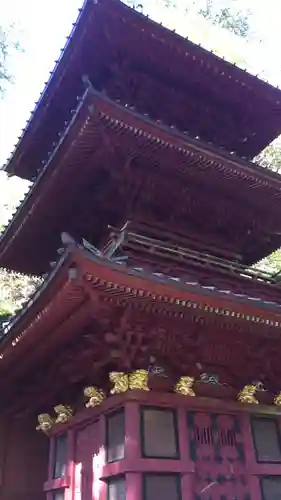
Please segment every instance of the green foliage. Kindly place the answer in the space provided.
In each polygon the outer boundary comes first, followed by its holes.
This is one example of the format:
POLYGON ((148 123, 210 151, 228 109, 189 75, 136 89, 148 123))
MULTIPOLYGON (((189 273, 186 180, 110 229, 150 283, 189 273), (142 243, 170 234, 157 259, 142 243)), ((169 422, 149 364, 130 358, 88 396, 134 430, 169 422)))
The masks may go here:
POLYGON ((6 27, 0 26, 0 96, 5 91, 7 83, 11 83, 13 81, 13 77, 10 72, 8 67, 9 57, 16 49, 16 51, 20 50, 20 46, 17 40, 15 40, 15 28, 13 25, 6 27))
POLYGON ((216 25, 229 31, 242 38, 247 38, 250 32, 250 21, 251 13, 249 9, 247 9, 242 11, 235 0, 226 0, 218 2, 215 0, 206 0, 205 6, 201 7, 203 1, 189 0, 154 0, 154 2, 144 0, 140 2, 132 0, 127 0, 128 4, 135 7, 137 10, 144 11, 149 10, 151 4, 155 5, 160 8, 166 8, 171 9, 183 8, 187 15, 191 12, 195 12, 203 17, 214 25, 216 25))
POLYGON ((0 315, 6 314, 10 314, 14 313, 16 309, 20 308, 29 298, 36 290, 42 281, 40 278, 23 275, 19 273, 10 272, 5 269, 0 269, 0 315))
POLYGON ((260 153, 255 159, 256 162, 263 167, 271 170, 278 173, 281 173, 281 137, 279 137, 260 153))
POLYGON ((235 8, 235 6, 227 6, 220 8, 217 7, 217 3, 212 0, 207 0, 205 8, 199 10, 199 14, 203 16, 206 19, 210 21, 215 25, 218 25, 223 28, 231 32, 240 37, 245 38, 249 35, 250 29, 249 19, 251 14, 249 10, 243 12, 239 9, 235 8))

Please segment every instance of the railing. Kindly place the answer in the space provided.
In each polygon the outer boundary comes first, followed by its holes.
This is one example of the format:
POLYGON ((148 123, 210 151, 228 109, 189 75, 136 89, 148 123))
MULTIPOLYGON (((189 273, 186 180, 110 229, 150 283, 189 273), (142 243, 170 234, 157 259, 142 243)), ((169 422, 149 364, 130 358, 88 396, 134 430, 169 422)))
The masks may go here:
POLYGON ((206 253, 203 253, 180 246, 174 243, 168 244, 159 239, 145 236, 136 232, 128 231, 128 223, 120 230, 111 227, 111 239, 104 248, 104 251, 114 247, 114 252, 119 248, 131 251, 141 251, 151 255, 164 258, 176 262, 182 266, 186 267, 187 272, 190 267, 210 268, 219 270, 226 273, 263 282, 270 284, 276 284, 278 281, 275 276, 268 272, 248 267, 235 261, 232 261, 206 253))

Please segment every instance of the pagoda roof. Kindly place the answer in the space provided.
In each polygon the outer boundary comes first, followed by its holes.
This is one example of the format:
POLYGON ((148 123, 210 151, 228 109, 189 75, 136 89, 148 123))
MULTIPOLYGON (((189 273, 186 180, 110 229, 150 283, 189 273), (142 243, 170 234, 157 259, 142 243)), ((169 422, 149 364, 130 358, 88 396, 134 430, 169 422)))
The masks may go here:
MULTIPOLYGON (((6 389, 3 393, 2 407, 7 404, 18 405, 26 396, 21 389, 16 399, 14 392, 17 386, 35 371, 39 386, 33 387, 38 393, 28 393, 34 403, 47 404, 49 396, 68 384, 69 390, 76 379, 78 366, 81 380, 93 375, 93 366, 100 366, 107 363, 110 349, 115 348, 128 357, 134 352, 148 343, 153 351, 157 338, 149 338, 158 332, 137 335, 137 342, 131 338, 132 344, 123 338, 123 329, 130 330, 122 322, 124 311, 131 311, 135 319, 134 327, 138 329, 136 319, 138 312, 155 326, 157 322, 155 318, 165 318, 166 323, 170 321, 181 322, 185 332, 190 331, 187 321, 202 329, 205 324, 209 325, 210 333, 204 336, 204 346, 213 346, 213 332, 221 330, 220 339, 226 345, 234 341, 239 344, 239 337, 244 346, 244 351, 263 342, 267 342, 267 348, 280 342, 281 308, 279 304, 246 296, 240 297, 215 289, 211 290, 194 283, 190 283, 171 276, 160 275, 140 268, 131 268, 117 261, 110 260, 71 241, 67 246, 34 296, 10 322, 0 342, 0 373, 7 375, 1 378, 6 389), (58 384, 51 384, 49 376, 49 371, 56 375, 58 384), (99 329, 98 322, 107 326, 103 335, 99 329), (87 359, 87 365, 78 357, 83 354, 87 359), (92 352, 83 344, 90 341, 92 352), (229 335, 229 326, 235 331, 235 335, 229 335), (117 326, 112 324, 114 314, 117 319, 117 326), (113 336, 117 344, 112 345, 113 336), (66 373, 70 370, 73 378, 66 373), (69 363, 66 370, 64 363, 69 363), (62 368, 62 375, 57 375, 62 368), (70 354, 70 348, 75 350, 70 354)), ((183 342, 187 342, 186 347, 190 353, 192 344, 189 336, 175 339, 171 330, 174 355, 177 342, 180 349, 183 342)), ((23 386, 30 392, 30 381, 23 386)), ((279 379, 274 382, 278 387, 279 379)), ((254 360, 256 354, 251 351, 254 360)), ((232 361, 237 365, 237 359, 232 361)))
POLYGON ((57 139, 63 123, 67 121, 76 99, 83 89, 82 75, 87 75, 94 85, 106 90, 112 98, 120 97, 123 104, 135 105, 138 110, 149 114, 152 118, 161 120, 168 125, 174 125, 181 130, 188 130, 192 137, 199 136, 205 141, 247 158, 253 158, 281 132, 281 95, 280 90, 255 77, 163 27, 118 0, 86 0, 64 49, 14 151, 5 168, 8 173, 32 180, 40 170, 42 160, 57 139))
POLYGON ((109 259, 103 256, 101 252, 93 247, 89 250, 86 245, 75 243, 73 239, 69 237, 71 241, 56 262, 52 263, 52 268, 37 291, 9 321, 5 329, 5 334, 0 341, 0 352, 1 360, 7 346, 14 347, 32 328, 41 328, 44 321, 44 314, 50 314, 49 309, 55 307, 55 303, 59 303, 64 295, 63 306, 63 315, 70 315, 70 311, 76 310, 85 303, 85 298, 88 294, 87 287, 91 287, 102 293, 103 297, 109 297, 105 301, 111 303, 116 299, 117 303, 124 303, 133 301, 142 302, 151 306, 164 313, 169 310, 176 315, 176 309, 183 310, 196 310, 200 314, 210 314, 256 324, 257 332, 262 335, 268 335, 266 327, 276 329, 276 336, 281 326, 281 305, 279 301, 281 296, 281 289, 276 288, 276 301, 263 299, 257 296, 247 295, 247 285, 244 294, 234 292, 230 289, 221 289, 216 286, 205 286, 196 281, 187 281, 183 278, 166 275, 162 273, 149 271, 145 268, 128 266, 122 259, 109 259))
POLYGON ((41 173, 0 239, 0 266, 32 274, 43 274, 48 268, 49 262, 54 259, 59 242, 59 234, 66 230, 78 240, 83 237, 97 245, 105 235, 108 224, 118 226, 129 213, 151 221, 157 217, 165 226, 173 225, 194 240, 193 226, 201 233, 201 250, 208 247, 211 238, 215 243, 218 254, 228 253, 230 260, 240 259, 242 263, 249 265, 281 246, 281 219, 279 199, 281 195, 281 178, 274 173, 216 149, 212 146, 167 127, 115 102, 90 87, 80 101, 71 121, 61 133, 60 141, 54 147, 41 173), (102 208, 103 217, 98 216, 102 208))

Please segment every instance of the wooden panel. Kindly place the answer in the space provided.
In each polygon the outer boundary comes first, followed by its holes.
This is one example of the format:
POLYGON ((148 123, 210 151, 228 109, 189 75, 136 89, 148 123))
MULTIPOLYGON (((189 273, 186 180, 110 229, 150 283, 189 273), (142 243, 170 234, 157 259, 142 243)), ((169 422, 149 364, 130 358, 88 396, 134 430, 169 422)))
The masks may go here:
POLYGON ((46 496, 43 490, 44 481, 47 479, 49 442, 45 435, 36 431, 36 421, 31 417, 29 418, 4 420, 0 418, 0 479, 0 496, 1 500, 45 500, 46 496))
POLYGON ((53 477, 54 479, 66 477, 65 476, 67 461, 67 434, 63 434, 63 435, 58 436, 55 438, 54 449, 54 464, 53 477))
POLYGON ((148 408, 143 407, 141 416, 142 426, 141 432, 142 436, 142 455, 148 458, 179 458, 179 453, 178 436, 176 412, 171 409, 167 409, 147 407, 148 408))
POLYGON ((261 478, 261 486, 262 490, 263 500, 280 500, 281 498, 281 477, 275 476, 269 476, 267 477, 261 478))
POLYGON ((125 413, 123 409, 107 415, 107 420, 106 418, 107 426, 106 438, 107 444, 107 461, 110 462, 123 459, 124 458, 125 442, 125 413))
POLYGON ((144 494, 143 496, 145 500, 153 500, 157 499, 166 500, 181 500, 180 477, 178 474, 146 474, 144 477, 144 494))
POLYGON ((100 450, 99 427, 99 422, 95 421, 88 425, 77 430, 76 437, 75 456, 74 489, 74 500, 92 500, 96 486, 96 482, 97 478, 94 477, 94 458, 98 455, 100 450))
POLYGON ((107 484, 108 490, 108 500, 126 500, 126 487, 125 478, 123 477, 117 477, 119 478, 114 478, 108 481, 108 486, 107 484))
POLYGON ((188 415, 188 425, 190 436, 190 457, 194 462, 195 472, 193 478, 193 491, 196 499, 212 498, 212 500, 234 500, 250 500, 250 492, 244 454, 244 445, 240 427, 239 417, 228 415, 211 414, 196 412, 190 412, 188 415))
POLYGON ((64 495, 65 497, 64 490, 60 490, 55 492, 52 495, 52 500, 64 500, 64 495))
POLYGON ((272 418, 259 418, 257 417, 252 419, 252 431, 257 462, 277 463, 281 463, 281 450, 280 435, 277 420, 272 418))

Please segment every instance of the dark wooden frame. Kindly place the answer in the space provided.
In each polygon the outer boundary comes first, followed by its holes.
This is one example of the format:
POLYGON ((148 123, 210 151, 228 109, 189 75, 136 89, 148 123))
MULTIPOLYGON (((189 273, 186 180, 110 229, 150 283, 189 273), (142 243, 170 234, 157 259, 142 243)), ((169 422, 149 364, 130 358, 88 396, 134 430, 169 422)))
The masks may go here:
POLYGON ((62 479, 66 476, 67 472, 67 467, 68 455, 67 451, 68 441, 68 433, 66 432, 67 433, 62 433, 53 438, 54 440, 52 452, 53 456, 52 457, 52 476, 53 480, 62 479), (58 477, 55 475, 56 465, 57 444, 58 440, 63 437, 64 439, 65 437, 66 454, 65 459, 65 472, 63 476, 58 476, 58 477))
POLYGON ((126 427, 126 416, 125 409, 126 408, 122 407, 105 414, 106 428, 105 442, 106 448, 106 463, 110 463, 119 462, 119 461, 124 459, 125 457, 126 450, 125 449, 126 427), (109 446, 109 418, 118 414, 123 414, 124 418, 124 456, 121 458, 113 460, 109 460, 108 454, 109 446))
POLYGON ((141 453, 142 457, 147 459, 172 460, 180 460, 180 447, 179 438, 178 417, 178 413, 176 409, 172 407, 166 407, 164 408, 159 406, 155 406, 142 405, 140 408, 140 435, 141 453), (146 410, 151 410, 163 412, 168 412, 172 413, 173 417, 174 430, 175 436, 175 441, 176 455, 172 457, 166 456, 168 457, 154 456, 145 454, 145 433, 144 414, 146 410))
POLYGON ((114 481, 117 481, 121 479, 124 481, 125 485, 125 492, 126 490, 126 475, 124 474, 117 474, 119 475, 114 475, 107 478, 106 483, 106 490, 107 488, 106 495, 106 499, 109 500, 110 500, 109 484, 112 483, 114 483, 114 481))
POLYGON ((175 473, 171 472, 172 473, 166 472, 168 473, 162 472, 164 473, 158 472, 146 472, 142 474, 142 492, 141 496, 142 500, 148 500, 147 498, 146 487, 146 483, 147 477, 157 476, 158 477, 165 476, 174 477, 176 480, 177 500, 182 500, 181 479, 181 474, 176 472, 175 473))
MULTIPOLYGON (((281 481, 281 476, 279 475, 270 475, 266 474, 268 475, 261 475, 259 478, 260 488, 262 500, 269 500, 267 499, 266 499, 264 491, 263 482, 264 479, 277 478, 279 478, 281 481)), ((281 485, 281 482, 280 483, 281 485)))
POLYGON ((58 492, 62 492, 65 499, 65 488, 58 488, 60 489, 53 490, 51 494, 52 496, 52 500, 55 500, 56 495, 58 492))
POLYGON ((277 419, 273 417, 261 417, 257 415, 253 416, 251 416, 250 420, 252 437, 253 445, 255 454, 256 462, 260 464, 281 464, 281 439, 280 430, 277 419), (260 460, 258 456, 257 440, 256 439, 254 431, 254 421, 264 421, 268 422, 269 421, 274 423, 276 429, 277 441, 280 452, 280 460, 260 460))

